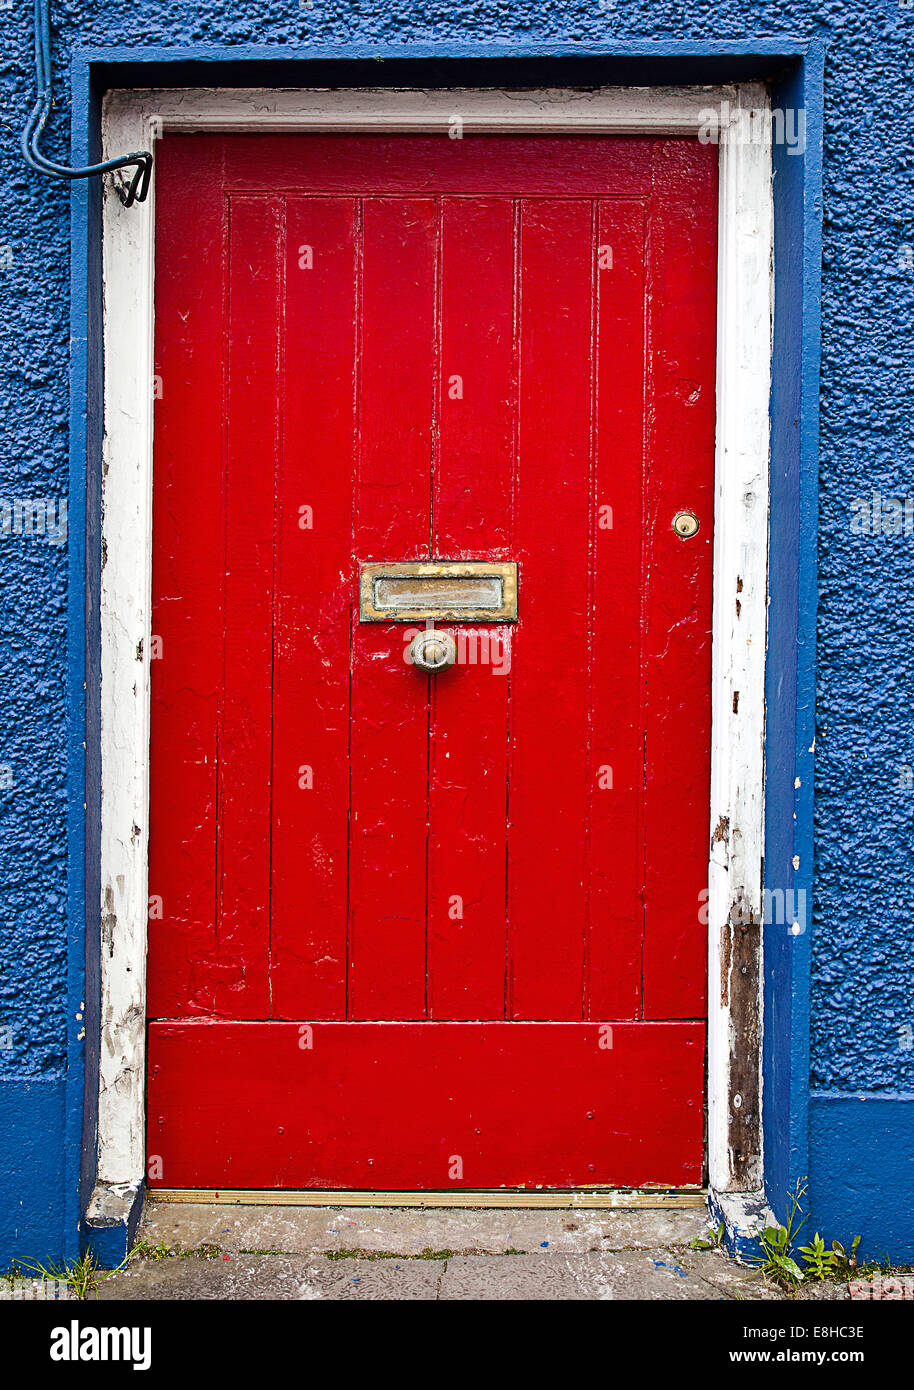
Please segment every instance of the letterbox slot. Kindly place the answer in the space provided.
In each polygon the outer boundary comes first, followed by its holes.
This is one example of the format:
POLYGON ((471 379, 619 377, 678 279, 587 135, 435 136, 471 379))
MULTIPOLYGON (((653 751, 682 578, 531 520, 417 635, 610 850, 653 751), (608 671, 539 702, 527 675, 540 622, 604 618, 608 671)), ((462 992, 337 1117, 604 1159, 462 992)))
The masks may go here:
POLYGON ((360 620, 364 622, 411 622, 431 620, 498 623, 515 622, 517 618, 517 567, 515 563, 457 562, 427 562, 367 563, 362 565, 360 575, 360 620))

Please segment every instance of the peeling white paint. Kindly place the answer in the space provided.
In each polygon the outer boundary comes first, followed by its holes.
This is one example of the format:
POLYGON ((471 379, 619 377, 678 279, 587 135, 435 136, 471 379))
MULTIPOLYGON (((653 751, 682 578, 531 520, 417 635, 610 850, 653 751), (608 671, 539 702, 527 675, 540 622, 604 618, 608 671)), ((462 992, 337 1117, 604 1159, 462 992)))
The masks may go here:
POLYGON ((589 91, 564 89, 514 90, 449 89, 437 90, 370 88, 344 90, 159 89, 111 92, 105 102, 105 119, 109 128, 148 112, 143 144, 167 131, 238 131, 275 134, 314 130, 353 133, 383 130, 392 133, 438 133, 448 136, 455 113, 460 115, 464 135, 484 132, 630 134, 652 133, 697 134, 707 110, 736 100, 736 86, 680 88, 600 88, 589 91))
MULTIPOLYGON (((149 713, 149 661, 144 659, 138 681, 136 650, 149 651, 151 567, 152 402, 149 387, 152 371, 152 274, 154 189, 146 203, 126 210, 106 180, 103 231, 105 342, 105 431, 102 468, 103 552, 101 583, 102 686, 101 693, 102 786, 101 857, 102 1018, 98 1119, 98 1183, 134 1187, 144 1174, 146 909, 149 713)), ((148 122, 140 107, 123 113, 116 132, 104 130, 105 140, 126 138, 132 149, 147 146, 148 122)))
MULTIPOLYGON (((769 487, 769 411, 773 302, 773 216, 770 145, 764 140, 745 142, 736 137, 744 110, 767 110, 768 96, 763 87, 741 86, 731 125, 722 132, 720 151, 718 290, 717 439, 712 674, 711 838, 708 915, 709 933, 708 1160, 710 1188, 721 1194, 737 1187, 729 1141, 732 1060, 744 1043, 733 1024, 729 986, 730 916, 734 903, 762 919, 764 835, 763 772, 765 720, 764 685, 767 606, 767 550, 769 487), (740 597, 739 617, 730 598, 736 592, 740 597)), ((761 1151, 752 1157, 748 1182, 754 1192, 762 1189, 761 1151)), ((758 1008, 761 1019, 762 970, 760 962, 758 1008)))

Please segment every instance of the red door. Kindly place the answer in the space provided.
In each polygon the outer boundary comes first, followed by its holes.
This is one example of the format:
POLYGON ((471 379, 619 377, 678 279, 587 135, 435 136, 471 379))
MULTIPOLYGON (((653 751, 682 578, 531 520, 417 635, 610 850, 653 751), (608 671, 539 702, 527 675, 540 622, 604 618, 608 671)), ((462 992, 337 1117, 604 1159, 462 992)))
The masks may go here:
POLYGON ((418 1189, 701 1183, 706 953, 702 907, 707 865, 717 150, 686 139, 207 136, 166 137, 157 156, 156 375, 152 757, 148 989, 150 1178, 164 1187, 418 1189), (404 658, 421 621, 362 620, 360 567, 425 561, 517 566, 516 621, 438 621, 456 641, 457 664, 428 675, 404 658))

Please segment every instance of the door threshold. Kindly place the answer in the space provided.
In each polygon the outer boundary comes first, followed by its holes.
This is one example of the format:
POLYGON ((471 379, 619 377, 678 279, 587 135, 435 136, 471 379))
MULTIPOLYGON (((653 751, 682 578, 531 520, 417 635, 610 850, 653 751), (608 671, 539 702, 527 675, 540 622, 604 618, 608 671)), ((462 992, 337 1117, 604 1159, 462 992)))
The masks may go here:
POLYGON ((531 1209, 647 1210, 652 1209, 692 1210, 703 1209, 706 1204, 706 1189, 664 1189, 652 1190, 608 1189, 541 1190, 499 1189, 452 1191, 350 1191, 253 1189, 240 1190, 180 1189, 156 1188, 146 1190, 146 1199, 153 1202, 331 1208, 348 1207, 531 1209))

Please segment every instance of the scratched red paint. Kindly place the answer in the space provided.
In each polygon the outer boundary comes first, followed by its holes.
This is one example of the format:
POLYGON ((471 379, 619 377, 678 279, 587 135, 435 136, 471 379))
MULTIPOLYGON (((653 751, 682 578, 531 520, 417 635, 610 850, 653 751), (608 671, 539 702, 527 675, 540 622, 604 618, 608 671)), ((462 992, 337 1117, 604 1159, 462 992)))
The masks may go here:
POLYGON ((715 304, 716 149, 690 141, 527 137, 167 137, 160 144, 157 179, 156 370, 163 382, 155 429, 153 682, 150 895, 149 960, 149 1141, 165 1186, 399 1188, 701 1182, 706 958, 701 896, 707 853, 715 304), (405 663, 403 626, 358 623, 359 561, 507 559, 519 563, 519 620, 495 646, 452 626, 472 660, 428 678, 405 663), (699 535, 682 542, 670 524, 683 507, 700 516, 699 535))

